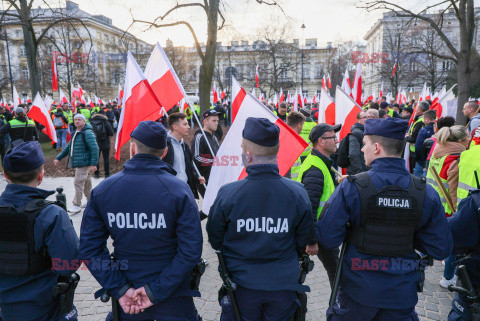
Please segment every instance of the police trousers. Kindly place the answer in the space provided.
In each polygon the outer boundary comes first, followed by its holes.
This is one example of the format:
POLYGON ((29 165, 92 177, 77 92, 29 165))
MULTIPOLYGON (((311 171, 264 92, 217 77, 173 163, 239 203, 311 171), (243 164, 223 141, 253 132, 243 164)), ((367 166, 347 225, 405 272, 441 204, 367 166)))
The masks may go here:
POLYGON ((327 321, 356 321, 360 320, 365 321, 420 321, 415 311, 415 307, 404 309, 384 309, 366 306, 355 301, 339 289, 335 306, 327 308, 327 321))
MULTIPOLYGON (((457 294, 452 303, 452 309, 448 316, 448 321, 476 321, 480 320, 480 313, 473 313, 470 308, 470 305, 466 298, 462 295, 457 294)), ((479 307, 480 309, 480 302, 479 307)))
MULTIPOLYGON (((293 315, 298 308, 299 304, 295 291, 271 291, 253 290, 238 286, 235 295, 240 312, 242 321, 290 321, 293 315)), ((222 314, 220 320, 223 321, 235 321, 231 305, 225 304, 231 300, 222 300, 222 314)))

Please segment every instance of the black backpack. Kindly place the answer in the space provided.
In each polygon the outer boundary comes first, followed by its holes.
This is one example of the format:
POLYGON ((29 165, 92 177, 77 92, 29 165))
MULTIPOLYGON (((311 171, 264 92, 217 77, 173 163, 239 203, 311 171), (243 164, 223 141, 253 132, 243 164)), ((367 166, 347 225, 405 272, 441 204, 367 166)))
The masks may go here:
POLYGON ((97 139, 100 140, 105 140, 107 137, 107 130, 105 126, 105 124, 103 120, 99 120, 93 119, 95 120, 91 120, 91 125, 95 134, 97 139))
POLYGON ((359 142, 361 146, 363 144, 362 139, 363 141, 363 137, 360 136, 360 133, 356 133, 355 131, 350 133, 345 137, 341 141, 337 150, 337 159, 336 161, 338 166, 343 167, 341 168, 346 168, 350 166, 349 153, 349 138, 352 134, 359 142))

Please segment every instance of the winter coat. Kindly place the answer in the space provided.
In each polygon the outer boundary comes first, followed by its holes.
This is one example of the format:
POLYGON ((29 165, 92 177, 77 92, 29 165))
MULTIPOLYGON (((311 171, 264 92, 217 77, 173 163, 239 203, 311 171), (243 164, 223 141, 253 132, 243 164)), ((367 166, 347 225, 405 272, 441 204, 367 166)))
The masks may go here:
POLYGON ((95 135, 92 128, 90 124, 86 124, 82 130, 78 131, 76 130, 73 135, 71 140, 63 150, 55 159, 60 160, 69 155, 68 166, 75 168, 90 166, 98 166, 99 150, 97 143, 95 135))
POLYGON ((104 115, 100 113, 95 113, 97 114, 92 115, 90 121, 92 128, 95 128, 95 125, 99 124, 99 125, 103 124, 103 127, 105 131, 105 135, 100 135, 96 132, 96 139, 98 147, 101 150, 109 150, 111 147, 110 141, 110 137, 114 135, 113 127, 112 126, 106 115, 104 115))
POLYGON ((349 156, 350 164, 347 168, 347 175, 354 175, 363 172, 367 171, 368 169, 365 163, 364 154, 361 150, 363 146, 362 142, 364 134, 364 125, 359 123, 355 123, 351 128, 352 135, 349 135, 349 156))

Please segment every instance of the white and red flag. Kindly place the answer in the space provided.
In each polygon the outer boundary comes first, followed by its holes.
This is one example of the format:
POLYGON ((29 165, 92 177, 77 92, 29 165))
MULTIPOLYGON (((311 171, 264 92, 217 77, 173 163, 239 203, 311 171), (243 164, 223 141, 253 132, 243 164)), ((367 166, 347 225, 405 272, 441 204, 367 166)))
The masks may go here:
POLYGON ((118 100, 117 105, 120 107, 122 104, 124 93, 124 91, 123 91, 121 86, 119 84, 118 93, 118 100))
MULTIPOLYGON (((280 128, 280 146, 277 159, 280 175, 284 176, 308 145, 303 139, 266 107, 248 92, 244 97, 240 102, 240 107, 235 119, 218 151, 213 163, 208 185, 202 206, 202 212, 208 215, 210 208, 214 201, 220 188, 225 184, 243 179, 247 174, 244 166, 242 163, 242 150, 241 145, 243 132, 247 118, 250 117, 265 118, 274 123, 280 128)), ((240 90, 243 96, 245 91, 240 90)), ((235 96, 232 100, 236 100, 235 96)))
POLYGON ((218 100, 218 94, 217 89, 214 81, 212 89, 213 103, 216 104, 218 100))
POLYGON ((301 87, 300 90, 300 91, 297 96, 298 103, 298 107, 301 108, 305 107, 304 106, 303 96, 302 98, 303 91, 301 87))
POLYGON ((58 90, 58 74, 57 70, 56 59, 52 59, 52 65, 51 69, 52 73, 52 90, 53 92, 58 90))
POLYGON ((325 75, 324 75, 322 79, 322 89, 327 90, 327 85, 325 75))
POLYGON ((39 93, 37 93, 34 100, 32 105, 27 115, 31 119, 44 126, 42 130, 53 142, 57 142, 57 137, 54 125, 50 116, 49 109, 45 104, 44 100, 41 97, 39 93))
POLYGON ((79 83, 77 81, 77 88, 80 94, 80 96, 83 96, 85 93, 79 83))
POLYGON ((331 81, 330 78, 330 74, 328 74, 327 79, 328 88, 331 89, 332 87, 331 81))
POLYGON ((256 87, 259 88, 259 73, 258 71, 259 65, 256 65, 256 73, 255 75, 256 87))
POLYGON ((281 103, 285 101, 285 95, 282 88, 281 87, 279 99, 279 103, 281 103))
POLYGON ((222 90, 221 95, 220 93, 220 98, 222 102, 225 98, 226 96, 225 90, 222 90))
POLYGON ((69 103, 68 99, 67 98, 61 88, 59 90, 59 104, 69 103))
POLYGON ((17 108, 19 104, 22 104, 20 97, 15 86, 13 86, 13 104, 14 108, 17 108))
POLYGON ((123 100, 123 106, 119 121, 115 146, 116 151, 115 158, 120 161, 121 147, 130 139, 130 135, 140 122, 149 120, 156 121, 161 117, 162 107, 158 100, 145 76, 135 60, 132 54, 128 51, 127 56, 126 74, 124 87, 125 93, 123 100))
POLYGON ((279 106, 279 104, 278 95, 276 91, 274 94, 273 102, 274 106, 278 108, 279 106))
POLYGON ((27 96, 25 100, 25 101, 27 104, 32 102, 31 101, 31 100, 28 94, 27 95, 27 96))
POLYGON ((352 91, 353 98, 356 103, 361 106, 362 104, 362 64, 358 62, 352 91))
MULTIPOLYGON (((231 109, 232 113, 232 123, 233 123, 239 110, 242 103, 245 98, 246 94, 246 92, 241 86, 235 78, 233 76, 232 81, 232 94, 233 100, 231 109)), ((255 97, 254 93, 252 93, 252 96, 255 97)))
POLYGON ((442 91, 437 98, 432 103, 431 109, 436 111, 438 118, 443 117, 450 116, 456 119, 456 104, 452 103, 457 100, 453 91, 456 85, 453 85, 448 91, 444 92, 442 91))
POLYGON ((331 125, 335 125, 335 103, 334 101, 322 87, 321 91, 320 96, 318 116, 318 123, 326 123, 331 125))
POLYGON ((379 101, 380 104, 380 101, 383 96, 383 91, 384 85, 382 80, 381 85, 378 101, 379 101))
POLYGON ((339 87, 337 86, 336 90, 335 113, 335 124, 342 124, 342 127, 339 133, 339 140, 341 140, 351 131, 351 127, 356 123, 357 119, 357 114, 362 111, 361 107, 346 93, 339 87))
POLYGON ((169 110, 179 102, 184 96, 180 82, 169 60, 162 47, 157 43, 154 48, 145 69, 145 76, 150 84, 152 89, 165 111, 169 110))
POLYGON ((342 87, 341 85, 342 90, 348 94, 349 95, 351 95, 351 85, 349 77, 348 68, 347 68, 345 72, 344 77, 342 81, 342 87))
POLYGON ((398 63, 395 63, 395 64, 392 71, 391 77, 393 78, 396 72, 398 65, 398 63))

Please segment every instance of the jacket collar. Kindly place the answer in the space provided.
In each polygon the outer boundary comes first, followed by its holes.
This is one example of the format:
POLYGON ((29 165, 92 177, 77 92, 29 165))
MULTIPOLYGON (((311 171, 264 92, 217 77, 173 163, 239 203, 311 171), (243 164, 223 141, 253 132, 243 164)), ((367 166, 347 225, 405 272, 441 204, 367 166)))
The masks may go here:
POLYGON ((9 183, 6 187, 4 191, 1 195, 1 202, 5 204, 12 204, 15 206, 20 206, 26 203, 28 200, 36 198, 41 199, 45 199, 49 196, 55 193, 55 191, 49 191, 38 188, 31 187, 23 185, 9 183))
POLYGON ((155 156, 147 154, 136 154, 129 160, 125 163, 123 172, 128 173, 147 173, 162 172, 166 172, 176 176, 176 172, 171 166, 164 162, 159 158, 155 156))
POLYGON ((247 178, 252 179, 278 178, 280 177, 279 172, 278 165, 276 164, 260 164, 256 165, 251 165, 246 167, 246 171, 248 174, 247 178))
POLYGON ((328 169, 329 168, 332 166, 332 160, 328 157, 318 151, 314 149, 313 148, 311 154, 318 157, 324 162, 328 169))
POLYGON ((383 172, 403 174, 409 174, 405 166, 405 162, 403 158, 387 157, 383 157, 385 158, 379 158, 375 160, 371 163, 371 170, 375 172, 383 172))

